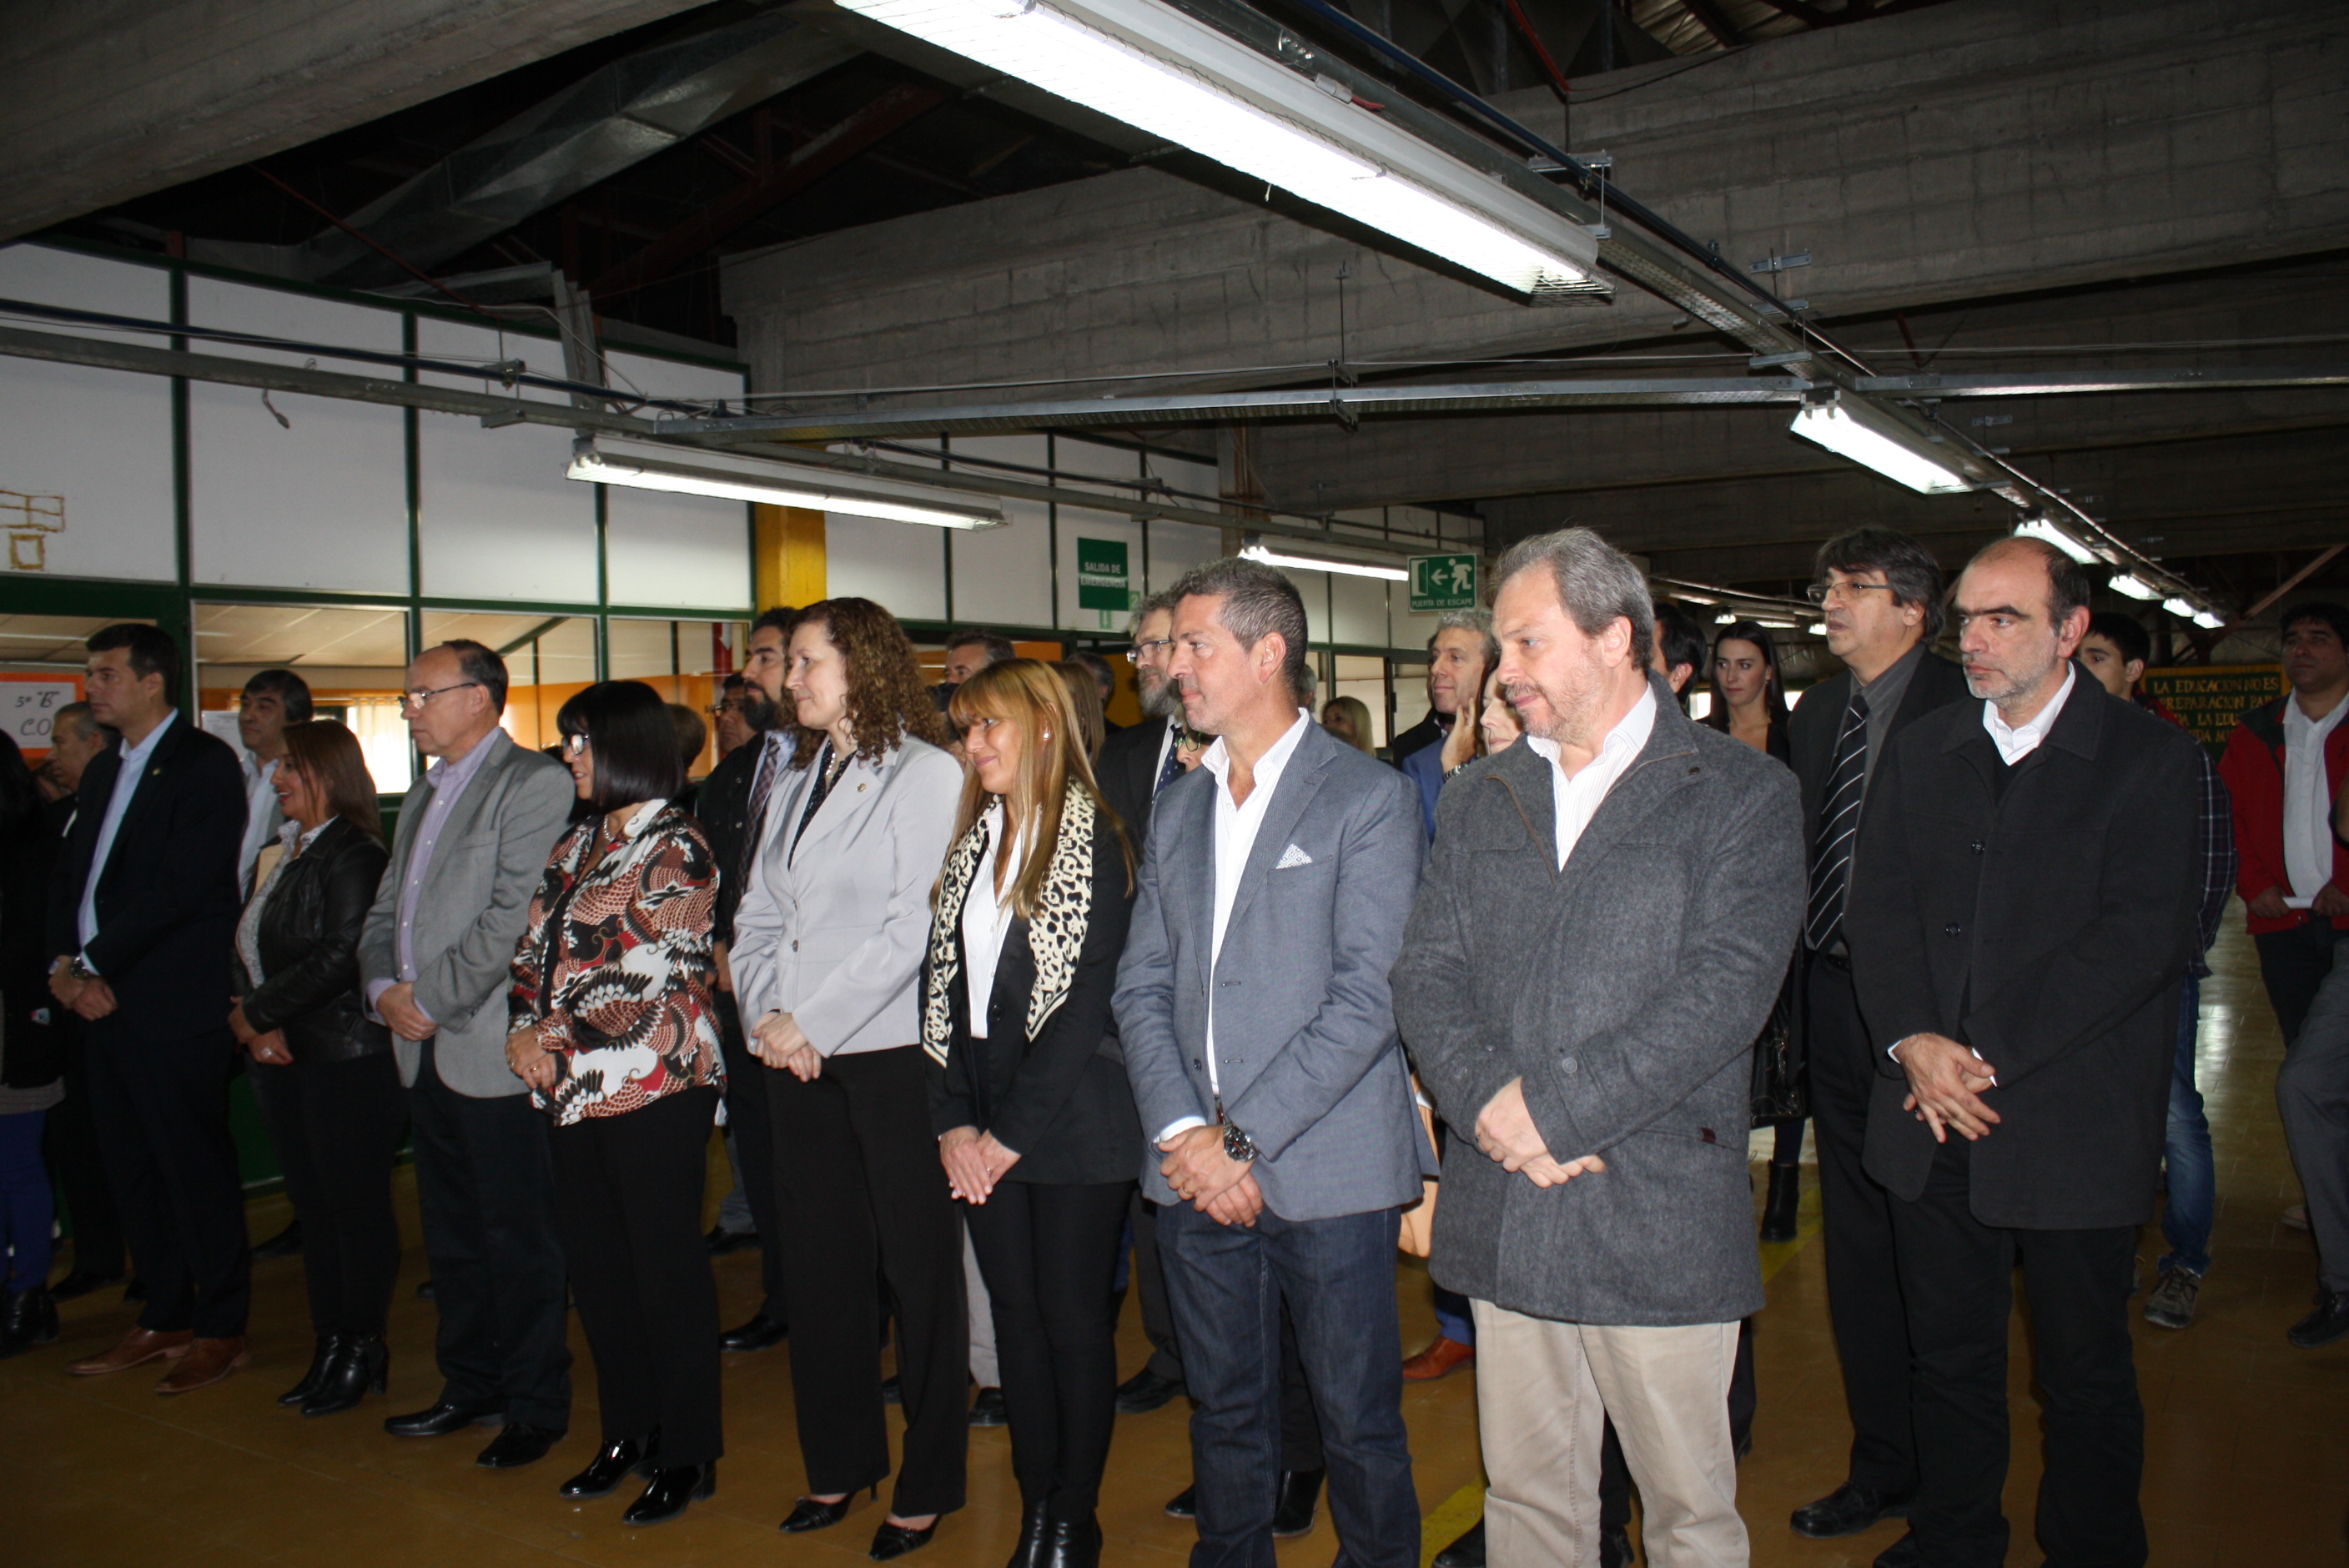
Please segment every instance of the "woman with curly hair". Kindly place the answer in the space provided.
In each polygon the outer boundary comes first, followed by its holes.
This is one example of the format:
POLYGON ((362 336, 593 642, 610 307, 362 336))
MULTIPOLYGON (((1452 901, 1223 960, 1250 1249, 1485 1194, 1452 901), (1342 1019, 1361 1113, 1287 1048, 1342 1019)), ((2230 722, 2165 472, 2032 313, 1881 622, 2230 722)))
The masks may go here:
POLYGON ((930 1127, 916 991, 930 922, 929 894, 952 837, 962 769, 943 748, 947 735, 902 627, 872 601, 840 597, 807 607, 790 637, 785 684, 796 702, 793 764, 750 809, 751 856, 729 956, 741 1014, 768 1078, 797 1421, 808 1488, 781 1528, 795 1534, 839 1523, 855 1494, 891 1473, 875 1327, 885 1279, 898 1323, 898 1374, 906 1426, 902 1469, 870 1555, 885 1562, 928 1542, 940 1516, 963 1505, 966 1476, 968 1326, 960 1231, 930 1127))
POLYGON ((662 1522, 713 1492, 721 1443, 718 1298, 699 1222, 706 1153, 724 1076, 712 990, 715 975, 711 934, 719 872, 702 829, 672 802, 685 781, 673 722, 654 689, 636 681, 607 681, 585 687, 557 714, 564 760, 591 814, 556 841, 512 962, 507 1063, 554 1122, 550 1142, 559 1194, 557 1221, 573 1292, 597 1370, 603 1444, 593 1462, 558 1489, 567 1499, 605 1496, 635 1471, 649 1470, 649 1485, 622 1516, 631 1525, 662 1522))

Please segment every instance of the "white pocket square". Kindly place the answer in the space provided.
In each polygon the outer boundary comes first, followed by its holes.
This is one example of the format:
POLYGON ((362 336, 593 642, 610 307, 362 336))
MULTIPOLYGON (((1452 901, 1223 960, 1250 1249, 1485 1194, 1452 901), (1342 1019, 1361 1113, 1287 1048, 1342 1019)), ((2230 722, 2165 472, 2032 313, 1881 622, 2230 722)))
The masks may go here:
POLYGON ((1278 871, 1309 865, 1314 863, 1310 856, 1292 842, 1285 851, 1274 869, 1278 871))

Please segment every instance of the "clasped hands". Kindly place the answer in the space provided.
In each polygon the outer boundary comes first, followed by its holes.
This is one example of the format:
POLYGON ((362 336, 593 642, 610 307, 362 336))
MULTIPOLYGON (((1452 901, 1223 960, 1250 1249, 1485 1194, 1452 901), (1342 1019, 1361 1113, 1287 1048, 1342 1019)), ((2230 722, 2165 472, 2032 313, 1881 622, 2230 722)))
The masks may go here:
POLYGON ((228 1019, 229 1026, 239 1044, 245 1047, 254 1061, 266 1065, 279 1066, 291 1065, 293 1057, 282 1029, 256 1030, 246 1017, 241 1000, 233 1005, 228 1019))
POLYGON ((53 997, 65 1006, 85 1019, 94 1021, 104 1018, 116 1009, 117 1003, 109 983, 101 975, 84 979, 73 974, 70 958, 62 956, 55 961, 50 973, 49 985, 53 997))
POLYGON ((1902 1106, 1929 1126, 1937 1142, 1945 1142, 1947 1130, 1953 1129, 1971 1141, 1983 1138, 2002 1119, 1980 1096, 1982 1090, 1996 1087, 1995 1068, 1958 1041, 1939 1034, 1920 1033, 1900 1040, 1890 1053, 1905 1072, 1910 1088, 1902 1106))
POLYGON ((506 1057, 510 1069, 533 1089, 542 1093, 551 1093, 558 1080, 559 1066, 554 1055, 542 1044, 539 1025, 533 1023, 510 1034, 506 1043, 506 1057))
POLYGON ((983 1133, 970 1125, 950 1130, 939 1138, 939 1151, 953 1197, 975 1204, 984 1204, 993 1189, 1021 1156, 1000 1144, 991 1131, 983 1133))
POLYGON ((791 1071, 804 1083, 819 1078, 823 1069, 823 1057, 789 1013, 771 1012, 760 1020, 752 1031, 749 1044, 752 1054, 769 1068, 791 1071))
POLYGON ((1252 1162, 1235 1161, 1225 1152, 1223 1127, 1205 1125, 1178 1132, 1157 1146, 1165 1156, 1160 1171, 1177 1195, 1221 1224, 1253 1227, 1263 1208, 1263 1195, 1254 1177, 1252 1162))
POLYGON ((1595 1153, 1563 1162, 1552 1156, 1527 1108, 1521 1077, 1507 1083, 1478 1114, 1474 1130, 1477 1148, 1510 1172, 1526 1175, 1537 1187, 1550 1188, 1586 1173, 1603 1172, 1608 1167, 1595 1153))

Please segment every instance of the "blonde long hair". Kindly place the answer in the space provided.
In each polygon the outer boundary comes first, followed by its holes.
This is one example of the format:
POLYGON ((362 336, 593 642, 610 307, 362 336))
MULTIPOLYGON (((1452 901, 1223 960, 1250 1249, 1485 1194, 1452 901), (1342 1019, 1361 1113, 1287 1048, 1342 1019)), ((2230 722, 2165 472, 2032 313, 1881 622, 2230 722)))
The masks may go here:
MULTIPOLYGON (((1064 800, 1072 787, 1091 795, 1096 811, 1112 828, 1126 863, 1130 892, 1134 860, 1123 826, 1102 797, 1084 748, 1077 713, 1061 673, 1050 664, 1018 657, 990 665, 957 687, 949 704, 948 719, 959 730, 985 718, 1009 724, 1020 732, 1022 754, 1013 789, 1005 801, 1007 822, 1016 830, 1033 822, 1034 834, 1021 833, 1021 863, 1009 874, 1009 904, 1019 916, 1032 918, 1040 904, 1061 824, 1064 800)), ((977 767, 968 768, 951 843, 959 843, 995 799, 981 782, 977 767)))

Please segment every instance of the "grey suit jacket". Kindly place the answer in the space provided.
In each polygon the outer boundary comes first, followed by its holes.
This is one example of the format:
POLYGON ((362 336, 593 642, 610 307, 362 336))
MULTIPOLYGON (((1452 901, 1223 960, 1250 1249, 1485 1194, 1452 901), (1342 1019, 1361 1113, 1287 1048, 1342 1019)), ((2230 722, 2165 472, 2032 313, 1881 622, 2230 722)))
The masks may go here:
POLYGON ((851 759, 793 849, 793 837, 816 776, 814 767, 787 772, 773 785, 755 868, 736 911, 730 962, 746 1030, 770 1012, 787 1012, 823 1056, 916 1046, 919 1039, 917 982, 930 928, 930 895, 949 849, 963 772, 950 754, 910 736, 879 760, 851 759))
POLYGON ((1424 1084, 1452 1127, 1463 1130, 1514 1078, 1547 1147, 1562 1161, 1599 1153, 1609 1168, 1546 1190, 1502 1169, 1464 1135, 1448 1142, 1434 1224, 1433 1275, 1449 1288, 1533 1316, 1602 1326, 1676 1326, 1733 1322, 1764 1305, 1746 1162, 1752 1046, 1785 976, 1805 901, 1801 821, 1795 775, 1767 756, 1682 717, 1667 688, 1654 682, 1658 713, 1647 745, 1602 800, 1561 871, 1556 860, 1555 765, 1522 743, 1464 769, 1444 790, 1433 854, 1394 976, 1398 1016, 1424 1084))
MULTIPOLYGON (((438 1076, 449 1088, 471 1098, 497 1098, 528 1092, 505 1064, 508 1014, 505 998, 512 960, 551 851, 565 827, 575 789, 566 769, 495 729, 481 743, 492 748, 468 783, 439 835, 419 902, 412 945, 418 966, 416 1002, 440 1026, 433 1045, 438 1076)), ((428 779, 418 778, 402 802, 390 858, 358 948, 363 984, 398 977, 397 930, 400 890, 407 878, 414 836, 433 791, 428 779)), ((420 1047, 394 1035, 395 1052, 403 1083, 413 1085, 419 1067, 420 1047)))
MULTIPOLYGON (((1395 1207, 1416 1199, 1433 1165, 1395 1028, 1389 981, 1425 847, 1415 790, 1408 779, 1309 724, 1271 798, 1233 903, 1219 958, 1213 961, 1215 776, 1204 768, 1168 784, 1154 805, 1113 1006, 1146 1140, 1184 1117, 1216 1119, 1205 1053, 1209 995, 1214 995, 1217 1075, 1226 1116, 1258 1145, 1256 1176, 1268 1209, 1288 1221, 1329 1218, 1395 1207)), ((1141 1164, 1144 1195, 1163 1203, 1178 1201, 1159 1171, 1160 1155, 1145 1145, 1141 1164)))

